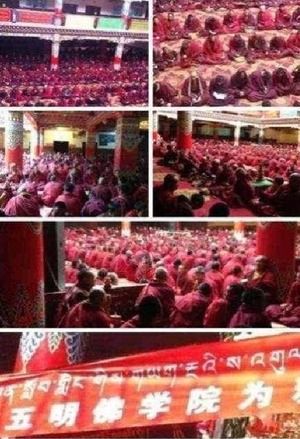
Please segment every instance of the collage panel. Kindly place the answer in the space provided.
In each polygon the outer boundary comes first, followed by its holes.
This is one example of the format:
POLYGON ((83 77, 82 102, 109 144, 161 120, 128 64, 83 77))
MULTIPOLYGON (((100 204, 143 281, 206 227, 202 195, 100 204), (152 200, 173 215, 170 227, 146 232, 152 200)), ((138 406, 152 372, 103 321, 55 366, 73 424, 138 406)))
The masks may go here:
POLYGON ((6 356, 0 356, 0 401, 2 409, 0 420, 0 437, 23 438, 54 437, 91 438, 196 438, 202 439, 283 438, 297 437, 299 430, 299 333, 276 331, 271 332, 260 329, 256 332, 251 331, 246 334, 239 332, 176 333, 176 338, 170 333, 153 333, 51 332, 0 333, 0 344, 5 348, 6 356))
POLYGON ((0 208, 1 216, 10 217, 107 217, 148 216, 148 112, 142 111, 55 111, 51 110, 11 111, 7 109, 0 109, 0 208))
POLYGON ((299 3, 294 0, 234 0, 229 2, 221 0, 155 0, 154 4, 153 35, 154 106, 169 106, 177 107, 200 106, 224 107, 229 106, 279 106, 283 107, 299 105, 299 47, 300 12, 299 3))
POLYGON ((71 2, 60 0, 9 0, 0 5, 0 62, 1 66, 0 85, 0 106, 7 107, 93 107, 148 106, 148 78, 149 8, 148 1, 114 0, 75 0, 71 2))
POLYGON ((264 328, 300 327, 299 226, 296 222, 193 222, 105 222, 2 222, 0 229, 0 308, 1 326, 8 328, 121 328, 125 329, 168 328, 264 328))
POLYGON ((248 217, 300 217, 300 164, 299 147, 300 143, 299 120, 299 111, 295 108, 250 110, 233 108, 229 110, 219 109, 177 111, 167 108, 153 111, 153 217, 248 217))

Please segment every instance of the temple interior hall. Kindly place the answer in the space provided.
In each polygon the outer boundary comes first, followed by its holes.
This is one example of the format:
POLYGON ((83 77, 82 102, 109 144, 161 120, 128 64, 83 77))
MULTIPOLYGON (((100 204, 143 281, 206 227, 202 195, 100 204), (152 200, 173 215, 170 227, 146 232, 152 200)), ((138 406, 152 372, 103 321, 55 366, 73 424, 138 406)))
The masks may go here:
POLYGON ((227 111, 213 110, 191 110, 187 111, 159 110, 153 113, 153 153, 154 161, 153 178, 154 182, 153 197, 153 212, 155 217, 255 217, 298 217, 300 213, 300 161, 299 150, 300 146, 299 113, 297 109, 290 109, 253 111, 245 109, 231 109, 227 111))
POLYGON ((241 328, 300 327, 300 230, 297 222, 174 222, 102 222, 70 222, 64 223, 42 222, 2 222, 0 229, 0 316, 2 327, 123 328, 241 328))
POLYGON ((68 3, 62 0, 8 0, 0 5, 0 105, 6 107, 85 107, 146 106, 148 102, 148 1, 116 0, 96 0, 92 2, 85 0, 77 0, 68 3))
POLYGON ((0 112, 0 215, 8 217, 75 217, 86 216, 90 217, 103 216, 115 217, 134 216, 147 216, 148 212, 148 112, 78 111, 11 111, 3 108, 0 112))
POLYGON ((295 0, 232 0, 155 0, 154 5, 153 36, 154 60, 154 98, 156 106, 254 106, 299 106, 299 96, 300 12, 299 2, 295 0))

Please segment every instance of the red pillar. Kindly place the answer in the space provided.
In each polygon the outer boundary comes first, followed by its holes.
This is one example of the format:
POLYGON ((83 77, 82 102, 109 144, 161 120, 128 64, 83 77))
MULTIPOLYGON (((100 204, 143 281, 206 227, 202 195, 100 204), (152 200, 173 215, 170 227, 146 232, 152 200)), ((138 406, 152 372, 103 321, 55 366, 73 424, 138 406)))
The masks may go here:
POLYGON ((297 223, 289 222, 272 222, 268 223, 257 223, 257 240, 256 251, 257 255, 262 255, 268 257, 277 275, 280 291, 283 297, 287 293, 295 276, 295 256, 297 232, 297 223))
POLYGON ((44 265, 43 242, 43 232, 42 223, 20 222, 3 222, 0 226, 0 315, 13 327, 43 327, 45 319, 44 304, 44 265))
POLYGON ((84 360, 85 342, 86 334, 73 332, 35 332, 23 332, 20 342, 14 372, 17 373, 33 373, 41 371, 61 368, 80 363, 84 360))
POLYGON ((178 111, 177 128, 177 145, 178 149, 182 149, 186 150, 191 148, 193 143, 192 136, 192 116, 190 112, 182 111, 178 111))
POLYGON ((126 117, 122 116, 117 119, 116 138, 116 144, 114 156, 114 170, 130 170, 135 169, 138 163, 139 147, 140 136, 139 131, 139 124, 140 122, 138 117, 126 117))
POLYGON ((23 112, 19 111, 8 111, 6 116, 5 137, 5 163, 8 170, 12 164, 16 164, 19 170, 23 170, 23 112))

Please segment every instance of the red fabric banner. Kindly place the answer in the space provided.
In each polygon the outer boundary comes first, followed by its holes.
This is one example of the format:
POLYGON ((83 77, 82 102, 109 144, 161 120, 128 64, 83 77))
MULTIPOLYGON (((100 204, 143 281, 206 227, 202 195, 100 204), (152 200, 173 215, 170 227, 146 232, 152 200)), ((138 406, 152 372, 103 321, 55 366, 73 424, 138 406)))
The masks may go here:
POLYGON ((76 366, 65 369, 29 375, 0 376, 0 436, 14 437, 40 435, 56 435, 82 431, 110 431, 118 429, 162 425, 192 423, 212 419, 228 418, 255 415, 259 416, 274 413, 300 412, 300 333, 294 333, 277 336, 259 338, 238 342, 224 342, 182 347, 76 366))

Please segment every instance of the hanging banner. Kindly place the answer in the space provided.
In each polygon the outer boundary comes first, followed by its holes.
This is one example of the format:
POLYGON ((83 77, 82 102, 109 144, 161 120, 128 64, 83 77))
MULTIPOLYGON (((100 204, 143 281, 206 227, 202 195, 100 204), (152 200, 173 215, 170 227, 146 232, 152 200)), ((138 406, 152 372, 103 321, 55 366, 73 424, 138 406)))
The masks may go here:
POLYGON ((300 332, 237 342, 224 342, 193 345, 75 366, 69 368, 29 375, 14 374, 0 377, 0 437, 8 437, 43 435, 52 435, 89 431, 106 431, 129 428, 174 424, 187 424, 200 421, 276 413, 300 412, 300 332))

